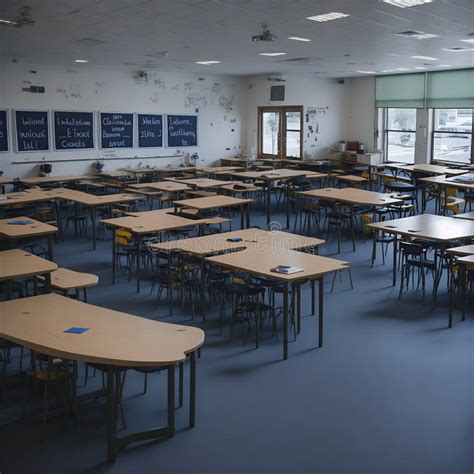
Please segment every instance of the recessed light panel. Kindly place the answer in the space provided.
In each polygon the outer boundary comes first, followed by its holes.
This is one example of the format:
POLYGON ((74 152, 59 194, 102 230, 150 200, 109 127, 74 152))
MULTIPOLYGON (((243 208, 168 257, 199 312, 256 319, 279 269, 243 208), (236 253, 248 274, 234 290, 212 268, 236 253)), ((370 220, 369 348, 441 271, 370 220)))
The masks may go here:
POLYGON ((358 72, 356 73, 365 74, 376 74, 376 72, 374 71, 370 71, 360 70, 355 72, 358 72))
POLYGON ((310 42, 311 40, 311 39, 299 37, 297 36, 291 36, 287 39, 303 42, 310 42))
POLYGON ((406 8, 418 6, 426 4, 431 3, 434 1, 432 0, 380 0, 384 3, 385 3, 402 8, 406 8))
POLYGON ((259 55, 265 56, 269 56, 271 57, 276 56, 280 56, 288 54, 284 52, 270 52, 268 53, 259 53, 259 55))
POLYGON ((350 15, 340 12, 330 12, 330 13, 313 16, 307 17, 308 20, 310 20, 318 22, 325 22, 342 18, 349 17, 350 15))
POLYGON ((468 39, 463 39, 459 41, 461 41, 467 43, 474 44, 474 38, 470 38, 468 39))
POLYGON ((431 61, 437 61, 438 59, 439 58, 430 57, 428 56, 417 55, 413 56, 409 56, 413 59, 417 59, 431 61))
POLYGON ((205 61, 196 61, 196 64, 205 65, 209 65, 218 64, 222 61, 212 60, 209 60, 205 61))

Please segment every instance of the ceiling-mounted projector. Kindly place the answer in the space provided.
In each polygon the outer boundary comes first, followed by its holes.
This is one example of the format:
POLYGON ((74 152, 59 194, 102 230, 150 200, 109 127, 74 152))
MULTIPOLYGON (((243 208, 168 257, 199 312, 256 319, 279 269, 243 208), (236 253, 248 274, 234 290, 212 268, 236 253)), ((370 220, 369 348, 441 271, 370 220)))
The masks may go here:
POLYGON ((270 42, 276 40, 277 37, 268 30, 266 24, 262 24, 262 28, 263 30, 261 34, 252 36, 252 41, 255 42, 263 41, 270 42))

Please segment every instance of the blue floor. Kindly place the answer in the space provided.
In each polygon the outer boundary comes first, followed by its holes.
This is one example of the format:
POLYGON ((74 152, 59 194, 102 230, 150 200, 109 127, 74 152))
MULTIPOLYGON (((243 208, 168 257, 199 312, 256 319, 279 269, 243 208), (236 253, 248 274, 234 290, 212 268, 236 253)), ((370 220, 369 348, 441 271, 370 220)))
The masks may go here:
MULTIPOLYGON (((198 363, 197 414, 195 429, 187 430, 187 407, 177 410, 177 434, 170 440, 131 446, 120 453, 115 465, 106 464, 105 406, 100 402, 81 405, 79 429, 59 419, 44 425, 36 421, 14 421, 21 413, 21 391, 10 393, 6 401, 0 402, 0 473, 112 472, 117 473, 345 473, 469 474, 474 470, 473 317, 461 323, 457 312, 454 329, 447 330, 447 298, 445 281, 441 286, 437 309, 432 311, 430 298, 423 304, 420 291, 410 291, 398 300, 398 287, 391 287, 391 248, 385 267, 378 258, 376 268, 370 269, 371 242, 359 238, 355 254, 349 241, 345 241, 340 258, 351 262, 355 289, 351 290, 347 274, 338 279, 333 293, 329 293, 331 280, 327 279, 325 301, 325 345, 316 350, 317 321, 314 317, 304 316, 302 331, 296 342, 290 342, 290 359, 281 361, 281 341, 266 338, 255 351, 252 338, 245 347, 241 343, 239 329, 231 342, 228 330, 220 337, 215 323, 217 315, 203 326, 197 314, 194 323, 206 329, 207 339, 198 363)), ((111 285, 111 241, 99 241, 96 252, 90 251, 90 242, 68 236, 65 242, 55 246, 55 260, 63 267, 99 274, 100 284, 89 292, 90 303, 158 320, 190 324, 190 314, 169 315, 166 303, 154 310, 155 294, 150 295, 150 281, 145 279, 141 294, 136 294, 134 283, 120 277, 115 287, 111 285)), ((144 375, 129 372, 123 399, 128 431, 148 428, 166 420, 166 373, 150 375, 148 395, 141 395, 144 375)), ((310 294, 307 288, 303 293, 303 315, 310 313, 310 294)), ((330 242, 321 249, 321 255, 335 255, 336 243, 330 242)), ((257 209, 252 215, 252 225, 265 225, 265 219, 257 209)), ((97 374, 81 392, 98 387, 101 379, 97 374)), ((276 215, 274 219, 284 221, 284 215, 276 215)), ((234 228, 238 228, 239 219, 236 215, 234 228)))

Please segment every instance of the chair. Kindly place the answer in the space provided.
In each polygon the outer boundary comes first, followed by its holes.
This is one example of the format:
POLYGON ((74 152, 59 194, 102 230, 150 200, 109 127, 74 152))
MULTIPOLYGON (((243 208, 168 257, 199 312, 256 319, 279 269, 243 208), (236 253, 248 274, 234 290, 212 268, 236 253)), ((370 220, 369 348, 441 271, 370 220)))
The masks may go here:
POLYGON ((136 254, 136 247, 133 241, 133 235, 130 231, 118 229, 119 230, 115 230, 116 259, 116 263, 122 273, 125 269, 128 273, 128 282, 131 278, 131 274, 136 254), (122 264, 122 259, 125 259, 125 265, 122 264))

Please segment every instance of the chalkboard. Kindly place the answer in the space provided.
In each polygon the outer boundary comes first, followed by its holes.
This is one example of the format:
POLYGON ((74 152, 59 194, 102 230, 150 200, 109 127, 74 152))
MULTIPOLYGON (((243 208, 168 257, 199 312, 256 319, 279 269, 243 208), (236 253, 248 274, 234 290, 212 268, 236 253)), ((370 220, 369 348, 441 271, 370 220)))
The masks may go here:
POLYGON ((48 111, 16 111, 16 126, 17 146, 18 152, 33 151, 38 151, 49 150, 49 134, 48 111))
POLYGON ((68 150, 89 149, 94 148, 94 135, 93 112, 60 112, 54 111, 54 128, 55 150, 68 150))
POLYGON ((168 147, 190 147, 197 146, 197 116, 187 115, 168 115, 167 118, 168 143, 168 147))
POLYGON ((101 121, 101 148, 133 148, 133 114, 115 113, 100 113, 101 121))
POLYGON ((138 114, 138 147, 163 147, 163 115, 138 114))
POLYGON ((8 141, 7 115, 7 112, 4 110, 0 110, 0 152, 4 152, 9 150, 8 141))

